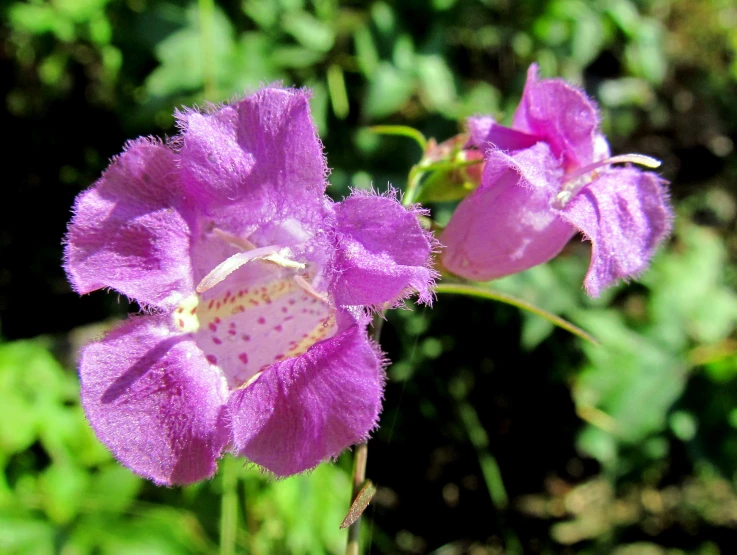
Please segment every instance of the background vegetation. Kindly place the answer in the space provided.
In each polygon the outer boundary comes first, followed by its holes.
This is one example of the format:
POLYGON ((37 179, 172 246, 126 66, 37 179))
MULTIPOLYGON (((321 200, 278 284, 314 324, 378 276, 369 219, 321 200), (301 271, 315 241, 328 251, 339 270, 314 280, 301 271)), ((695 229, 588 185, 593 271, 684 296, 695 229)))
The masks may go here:
MULTIPOLYGON (((346 536, 337 528, 348 508, 350 456, 301 477, 275 482, 229 458, 215 480, 182 489, 160 489, 119 467, 91 433, 80 408, 74 358, 79 346, 134 309, 115 294, 98 293, 82 298, 71 292, 60 267, 61 242, 74 196, 94 181, 127 139, 142 135, 173 135, 173 107, 227 99, 259 85, 276 81, 313 88, 313 109, 333 171, 331 193, 340 198, 351 187, 402 185, 420 150, 405 138, 375 136, 365 126, 382 123, 411 125, 440 140, 459 132, 464 117, 483 112, 508 120, 519 97, 527 65, 536 60, 545 76, 560 75, 583 86, 598 100, 614 153, 640 152, 662 159, 678 214, 674 237, 641 280, 591 302, 581 291, 589 247, 575 240, 556 261, 491 285, 562 315, 596 336, 603 345, 593 346, 509 305, 441 295, 434 309, 396 311, 384 326, 383 345, 392 360, 381 427, 370 444, 368 474, 380 488, 363 527, 373 553, 603 553, 628 554, 729 553, 737 526, 737 297, 735 176, 737 172, 737 3, 733 0, 407 0, 387 1, 289 0, 196 1, 178 0, 53 0, 3 2, 0 32, 0 128, 3 133, 3 203, 0 238, 0 550, 5 553, 209 553, 234 532, 237 549, 245 553, 341 553, 346 536)), ((435 205, 434 216, 447 220, 451 205, 435 205)))

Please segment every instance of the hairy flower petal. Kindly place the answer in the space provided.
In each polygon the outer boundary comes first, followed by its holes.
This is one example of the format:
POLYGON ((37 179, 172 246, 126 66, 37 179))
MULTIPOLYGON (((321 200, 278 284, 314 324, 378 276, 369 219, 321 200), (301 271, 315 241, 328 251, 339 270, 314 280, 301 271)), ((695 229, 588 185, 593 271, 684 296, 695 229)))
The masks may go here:
POLYGON ((430 302, 432 298, 431 288, 434 282, 435 274, 429 267, 432 238, 419 224, 416 213, 401 206, 395 198, 370 194, 354 193, 351 197, 336 205, 336 238, 338 243, 336 269, 340 274, 340 279, 335 282, 334 293, 339 304, 376 306, 387 302, 394 303, 412 292, 418 292, 420 302, 430 302))
POLYGON ((216 470, 216 462, 227 440, 222 423, 225 395, 224 381, 210 366, 197 346, 185 336, 173 336, 164 317, 148 316, 129 320, 96 343, 84 348, 80 365, 81 391, 85 411, 98 436, 124 465, 160 484, 187 484, 212 476, 216 470))
POLYGON ((174 208, 181 203, 181 190, 177 180, 174 153, 164 146, 142 139, 129 144, 126 150, 117 158, 94 186, 77 198, 72 221, 66 238, 65 267, 75 291, 85 294, 101 288, 111 287, 143 304, 161 308, 171 307, 193 290, 193 286, 189 262, 189 226, 181 212, 174 208))
POLYGON ((585 281, 586 291, 593 296, 598 296, 603 289, 622 279, 635 277, 645 270, 656 248, 670 234, 673 215, 668 203, 668 195, 663 181, 651 172, 644 172, 630 167, 610 170, 604 173, 576 196, 560 213, 561 217, 575 226, 592 242, 593 248, 591 263, 585 281))
POLYGON ((311 203, 318 201, 325 189, 327 169, 320 142, 309 109, 309 93, 303 90, 285 89, 263 89, 255 94, 211 114, 188 112, 180 114, 180 123, 183 128, 181 155, 183 177, 189 188, 209 201, 228 205, 242 198, 267 200, 279 208, 284 202, 300 201, 311 203))
POLYGON ((499 125, 492 117, 486 116, 469 117, 467 121, 467 126, 469 134, 469 146, 473 146, 485 152, 491 146, 499 150, 510 151, 527 148, 540 141, 540 137, 514 129, 499 125))
POLYGON ((538 67, 534 64, 529 68, 523 96, 514 117, 514 129, 538 136, 549 144, 554 155, 563 160, 565 166, 583 166, 594 161, 598 133, 599 119, 596 108, 584 91, 560 79, 537 79, 538 67))
POLYGON ((575 233, 575 229, 551 211, 550 200, 557 190, 560 174, 556 160, 545 143, 539 143, 512 156, 498 150, 488 151, 481 187, 461 202, 439 240, 446 248, 442 256, 443 265, 455 274, 471 279, 483 281, 518 272, 546 261, 557 255, 575 233))
POLYGON ((375 347, 365 335, 364 326, 354 324, 327 340, 317 343, 301 356, 284 361, 269 368, 247 387, 234 391, 228 402, 237 452, 279 476, 286 476, 310 469, 322 461, 336 456, 347 446, 364 440, 376 425, 381 405, 384 377, 381 358, 375 347))

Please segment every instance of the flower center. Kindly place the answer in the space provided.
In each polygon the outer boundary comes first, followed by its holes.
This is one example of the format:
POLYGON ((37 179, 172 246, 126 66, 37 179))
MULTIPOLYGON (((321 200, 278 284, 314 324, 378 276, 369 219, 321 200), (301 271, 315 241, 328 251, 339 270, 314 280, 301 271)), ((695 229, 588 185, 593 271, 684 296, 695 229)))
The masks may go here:
POLYGON ((174 312, 174 323, 183 333, 191 333, 210 364, 219 368, 231 389, 247 386, 262 372, 275 363, 301 355, 316 343, 333 336, 337 329, 334 308, 329 305, 326 295, 315 290, 311 282, 315 274, 307 271, 307 264, 293 260, 289 249, 277 246, 255 248, 253 244, 235 243, 231 236, 223 237, 221 232, 218 236, 232 244, 249 250, 232 255, 207 274, 196 288, 198 294, 184 301, 174 312), (259 280, 249 278, 254 272, 237 273, 246 264, 259 266, 259 280))
POLYGON ((645 155, 637 154, 625 154, 607 158, 577 169, 566 174, 561 191, 556 196, 553 202, 553 207, 559 209, 563 209, 575 195, 579 193, 583 188, 594 181, 600 174, 600 168, 613 164, 626 163, 632 163, 644 166, 653 169, 657 168, 662 164, 659 160, 645 155))

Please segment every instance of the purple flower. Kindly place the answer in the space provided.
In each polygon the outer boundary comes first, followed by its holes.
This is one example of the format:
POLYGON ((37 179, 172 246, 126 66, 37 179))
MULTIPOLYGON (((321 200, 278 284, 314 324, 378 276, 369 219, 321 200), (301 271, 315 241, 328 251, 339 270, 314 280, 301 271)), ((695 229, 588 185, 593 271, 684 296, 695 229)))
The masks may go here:
POLYGON ((462 201, 439 239, 447 247, 441 259, 444 266, 456 275, 475 280, 489 280, 524 270, 554 258, 578 230, 593 243, 592 258, 585 282, 586 292, 597 297, 601 290, 619 280, 636 276, 644 270, 656 248, 670 233, 672 216, 664 183, 656 174, 631 167, 611 167, 616 163, 635 163, 656 168, 660 163, 648 157, 635 154, 611 157, 607 141, 600 131, 597 110, 583 91, 559 79, 538 79, 536 65, 529 69, 523 97, 516 111, 512 128, 500 126, 490 117, 469 118, 470 145, 486 150, 484 169, 480 187, 462 201))
POLYGON ((433 241, 419 225, 416 210, 405 210, 392 195, 355 194, 337 205, 325 196, 327 166, 309 111, 307 92, 270 88, 207 114, 191 111, 177 114, 183 133, 168 144, 144 138, 130 142, 95 185, 78 197, 66 240, 65 267, 74 289, 83 294, 102 288, 113 289, 137 301, 148 314, 133 317, 82 351, 80 366, 82 400, 87 416, 99 437, 125 466, 161 484, 186 484, 211 476, 223 451, 235 452, 281 477, 307 470, 367 437, 378 421, 384 381, 382 352, 367 336, 368 308, 396 302, 415 291, 428 303, 435 272, 428 268, 433 241))

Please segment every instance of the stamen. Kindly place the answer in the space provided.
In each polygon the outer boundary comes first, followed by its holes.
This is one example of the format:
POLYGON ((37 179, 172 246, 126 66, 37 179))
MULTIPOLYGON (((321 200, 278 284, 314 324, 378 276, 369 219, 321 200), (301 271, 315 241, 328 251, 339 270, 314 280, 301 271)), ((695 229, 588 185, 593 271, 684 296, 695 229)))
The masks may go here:
POLYGON ((207 274, 201 281, 196 288, 197 293, 202 294, 224 280, 232 273, 250 261, 260 259, 267 259, 280 251, 279 246, 269 246, 254 249, 247 252, 243 252, 233 255, 220 264, 207 274))
POLYGON ((250 251, 256 249, 256 245, 247 239, 227 232, 218 228, 213 228, 212 233, 225 242, 228 243, 245 251, 250 251))
POLYGON ((631 163, 641 165, 653 169, 657 168, 662 164, 659 160, 645 155, 632 153, 630 154, 618 155, 601 160, 580 168, 566 175, 563 184, 562 190, 557 194, 553 204, 554 208, 563 209, 571 199, 585 186, 592 182, 597 176, 597 170, 602 167, 614 164, 625 163, 631 163))
POLYGON ((632 154, 617 155, 585 166, 565 176, 565 183, 574 181, 583 176, 592 172, 602 166, 620 163, 632 163, 644 166, 648 168, 655 169, 661 165, 660 161, 654 158, 645 155, 632 153, 632 154))
POLYGON ((314 288, 308 281, 301 276, 295 275, 293 278, 297 285, 301 288, 307 293, 311 296, 323 302, 327 302, 328 298, 327 293, 319 294, 314 288))

